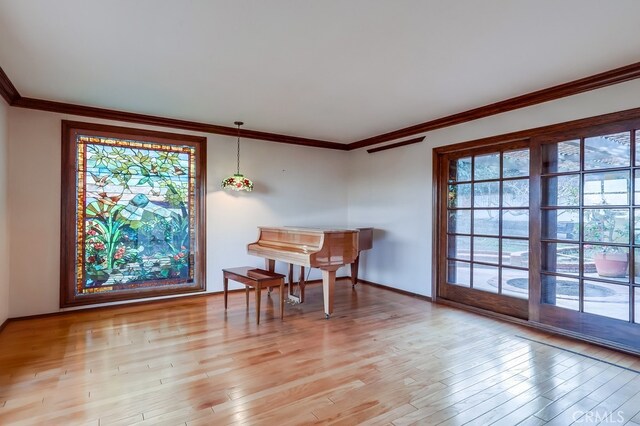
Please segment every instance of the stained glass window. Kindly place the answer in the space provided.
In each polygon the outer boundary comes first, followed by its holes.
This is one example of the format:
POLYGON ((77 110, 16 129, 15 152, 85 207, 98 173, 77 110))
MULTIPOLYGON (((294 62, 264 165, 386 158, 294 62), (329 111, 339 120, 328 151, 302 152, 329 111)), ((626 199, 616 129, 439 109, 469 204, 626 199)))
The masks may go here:
POLYGON ((63 211, 73 203, 74 217, 72 231, 69 219, 63 221, 63 237, 67 250, 63 250, 63 289, 67 289, 63 306, 204 290, 203 241, 198 241, 203 229, 202 204, 203 183, 200 171, 204 150, 201 138, 178 135, 159 134, 155 137, 146 130, 136 136, 135 130, 118 128, 116 134, 93 124, 89 130, 70 126, 77 123, 68 123, 63 149, 66 160, 62 163, 73 168, 74 174, 72 183, 68 173, 63 173, 63 189, 67 196, 63 201, 63 211), (133 134, 124 134, 120 130, 127 130, 133 134), (68 266, 73 261, 73 270, 68 266))

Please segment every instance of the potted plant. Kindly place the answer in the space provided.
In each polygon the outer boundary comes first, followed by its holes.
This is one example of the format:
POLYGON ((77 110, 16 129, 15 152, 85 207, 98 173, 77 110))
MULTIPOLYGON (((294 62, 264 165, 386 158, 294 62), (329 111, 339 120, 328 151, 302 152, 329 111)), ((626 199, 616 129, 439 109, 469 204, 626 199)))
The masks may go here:
MULTIPOLYGON (((585 211, 584 238, 588 241, 592 241, 602 243, 628 243, 629 239, 629 232, 628 217, 618 217, 619 212, 615 209, 602 208, 600 209, 589 209, 585 211)), ((624 247, 612 245, 595 245, 590 248, 595 251, 594 256, 594 262, 598 275, 603 277, 614 278, 624 277, 628 274, 629 253, 624 247)))
POLYGON ((628 272, 629 254, 619 247, 613 246, 601 246, 601 251, 594 253, 594 261, 597 272, 599 276, 604 277, 615 278, 626 277, 628 272))

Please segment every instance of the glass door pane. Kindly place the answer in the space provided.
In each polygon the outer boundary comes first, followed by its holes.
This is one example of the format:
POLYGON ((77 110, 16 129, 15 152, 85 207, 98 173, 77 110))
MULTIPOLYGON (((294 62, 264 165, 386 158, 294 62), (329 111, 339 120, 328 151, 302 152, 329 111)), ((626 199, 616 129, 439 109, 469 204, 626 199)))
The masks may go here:
POLYGON ((638 259, 639 251, 634 250, 640 242, 640 226, 635 219, 640 217, 640 209, 636 212, 632 207, 639 204, 640 196, 630 197, 640 190, 638 175, 631 158, 638 159, 638 154, 631 151, 632 146, 637 147, 632 132, 622 132, 558 142, 542 144, 541 205, 541 271, 540 280, 541 322, 549 322, 557 326, 573 324, 580 329, 587 328, 606 335, 605 326, 598 332, 598 325, 611 321, 632 322, 637 290, 630 277, 640 275, 631 259, 638 259), (565 311, 560 317, 544 306, 565 311))
POLYGON ((526 315, 526 301, 529 295, 529 209, 530 187, 529 179, 530 161, 529 148, 513 148, 490 153, 485 153, 452 159, 448 163, 448 189, 446 215, 447 219, 446 238, 447 270, 445 288, 449 288, 449 298, 460 297, 464 300, 473 300, 472 304, 494 307, 504 305, 513 307, 514 303, 505 303, 498 298, 518 299, 523 302, 514 304, 520 307, 520 316, 526 315))

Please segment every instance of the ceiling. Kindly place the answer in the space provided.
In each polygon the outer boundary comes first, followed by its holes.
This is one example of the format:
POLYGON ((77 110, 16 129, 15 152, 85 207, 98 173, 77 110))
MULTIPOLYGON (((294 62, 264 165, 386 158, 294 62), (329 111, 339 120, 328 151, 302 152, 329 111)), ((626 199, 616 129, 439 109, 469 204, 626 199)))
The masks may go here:
POLYGON ((0 0, 0 65, 22 96, 229 126, 239 119, 250 129, 343 143, 348 143, 640 61, 639 0, 334 0, 312 1, 290 0, 249 1, 173 0, 0 0))

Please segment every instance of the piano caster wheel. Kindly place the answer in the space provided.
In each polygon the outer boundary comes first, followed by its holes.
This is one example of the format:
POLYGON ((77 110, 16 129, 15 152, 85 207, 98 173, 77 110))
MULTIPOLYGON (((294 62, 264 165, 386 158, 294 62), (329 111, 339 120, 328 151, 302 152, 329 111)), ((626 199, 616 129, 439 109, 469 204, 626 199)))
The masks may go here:
POLYGON ((326 320, 330 319, 330 315, 325 313, 325 319, 328 319, 326 320))

